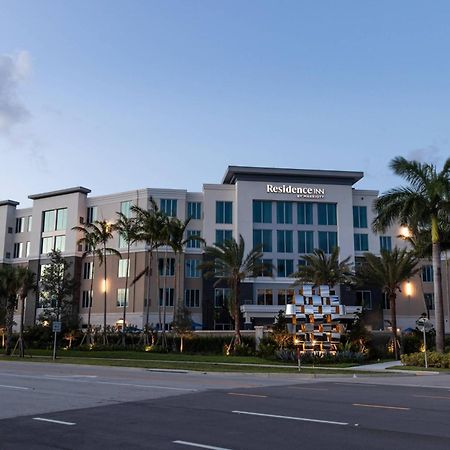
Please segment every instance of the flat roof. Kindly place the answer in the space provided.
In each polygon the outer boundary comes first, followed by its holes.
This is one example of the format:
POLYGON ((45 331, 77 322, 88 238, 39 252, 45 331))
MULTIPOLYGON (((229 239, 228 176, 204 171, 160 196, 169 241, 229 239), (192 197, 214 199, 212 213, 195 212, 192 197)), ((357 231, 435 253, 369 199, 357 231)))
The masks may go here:
POLYGON ((274 181, 297 182, 309 182, 352 185, 363 178, 364 172, 354 171, 322 170, 306 169, 282 168, 255 167, 249 166, 229 166, 222 180, 222 184, 235 184, 237 180, 252 181, 274 181))
POLYGON ((11 200, 2 200, 4 201, 0 201, 0 206, 15 206, 19 205, 19 202, 18 202, 11 200))
POLYGON ((74 193, 78 193, 87 194, 91 192, 91 190, 87 188, 80 186, 76 187, 74 187, 60 190, 43 193, 31 195, 27 198, 34 200, 40 199, 57 196, 64 195, 66 195, 74 193))

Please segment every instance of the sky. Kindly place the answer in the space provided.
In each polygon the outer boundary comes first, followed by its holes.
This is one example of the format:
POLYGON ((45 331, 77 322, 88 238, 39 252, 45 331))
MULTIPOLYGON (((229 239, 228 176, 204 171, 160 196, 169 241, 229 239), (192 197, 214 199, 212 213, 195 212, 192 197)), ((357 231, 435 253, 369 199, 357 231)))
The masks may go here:
POLYGON ((23 207, 32 205, 27 195, 81 185, 90 188, 94 196, 149 187, 178 188, 201 192, 203 183, 220 183, 228 165, 364 171, 365 177, 355 187, 383 191, 404 183, 389 170, 389 161, 397 155, 439 165, 450 156, 450 1, 378 0, 307 0, 201 0, 0 0, 0 198, 20 201, 23 207))

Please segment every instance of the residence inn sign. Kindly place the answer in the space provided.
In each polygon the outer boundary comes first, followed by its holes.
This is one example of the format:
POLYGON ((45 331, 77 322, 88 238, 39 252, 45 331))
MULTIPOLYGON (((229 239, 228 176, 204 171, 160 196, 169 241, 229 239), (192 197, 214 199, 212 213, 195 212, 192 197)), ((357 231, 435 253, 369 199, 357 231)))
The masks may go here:
POLYGON ((319 199, 324 198, 325 194, 325 188, 307 187, 300 187, 289 185, 278 185, 266 184, 266 193, 279 193, 296 194, 298 198, 306 198, 319 199))

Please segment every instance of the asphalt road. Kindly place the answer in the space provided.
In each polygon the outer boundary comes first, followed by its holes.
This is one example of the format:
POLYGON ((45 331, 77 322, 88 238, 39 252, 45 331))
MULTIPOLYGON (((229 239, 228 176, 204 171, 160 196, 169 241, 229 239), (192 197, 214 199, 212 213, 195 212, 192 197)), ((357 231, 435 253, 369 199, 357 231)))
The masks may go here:
POLYGON ((0 449, 173 449, 186 450, 200 448, 225 450, 282 449, 450 449, 450 375, 377 377, 322 377, 282 375, 175 373, 123 368, 0 362, 0 449))

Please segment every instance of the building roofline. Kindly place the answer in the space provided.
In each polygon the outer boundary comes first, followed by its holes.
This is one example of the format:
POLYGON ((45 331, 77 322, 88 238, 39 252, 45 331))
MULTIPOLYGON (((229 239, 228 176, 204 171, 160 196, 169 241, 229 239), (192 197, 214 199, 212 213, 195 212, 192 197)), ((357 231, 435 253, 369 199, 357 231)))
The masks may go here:
POLYGON ((19 205, 19 202, 11 200, 2 200, 4 201, 0 201, 0 206, 15 206, 19 205))
POLYGON ((42 193, 30 195, 28 198, 34 200, 40 199, 57 196, 66 195, 74 193, 78 193, 87 194, 91 192, 91 190, 87 188, 80 186, 76 187, 74 187, 60 190, 42 193))

